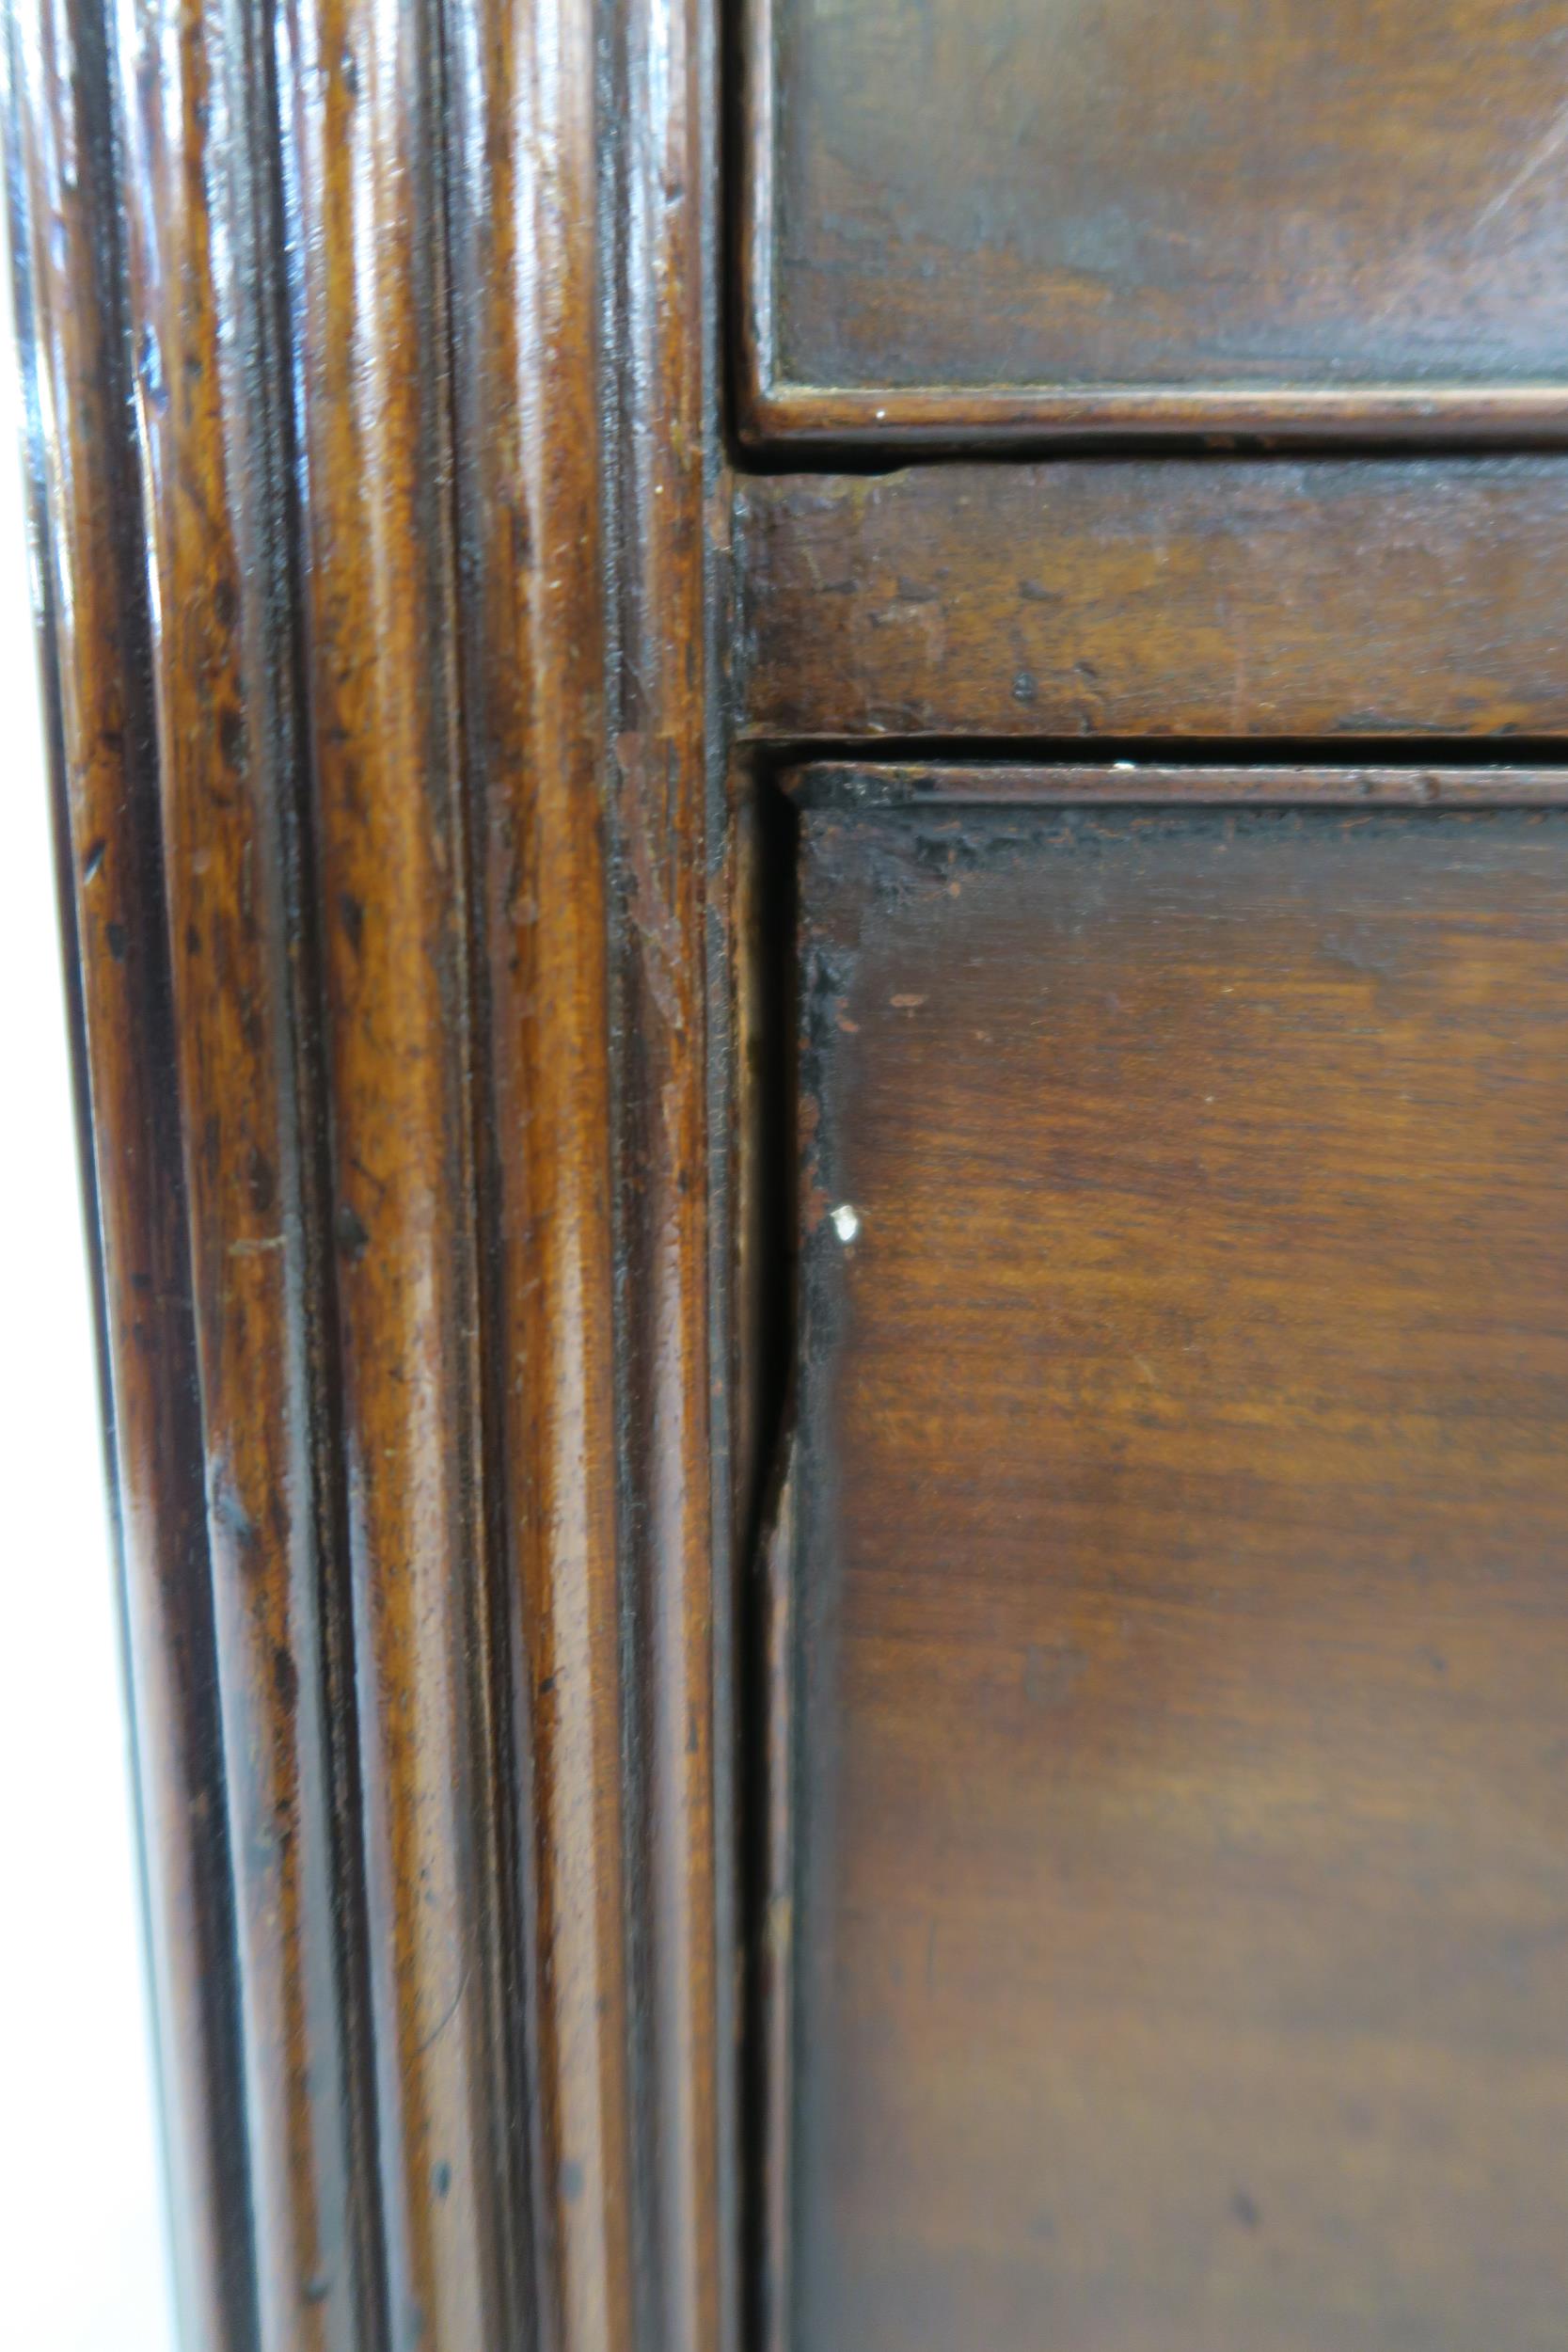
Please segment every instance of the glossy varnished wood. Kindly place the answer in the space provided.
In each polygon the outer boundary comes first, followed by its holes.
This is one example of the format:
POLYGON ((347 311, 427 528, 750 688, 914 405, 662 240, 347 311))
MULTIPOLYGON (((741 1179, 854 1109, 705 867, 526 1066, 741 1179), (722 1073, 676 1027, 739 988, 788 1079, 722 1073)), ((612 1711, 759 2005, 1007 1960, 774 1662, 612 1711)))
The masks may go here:
POLYGON ((753 477, 740 485, 736 517, 746 663, 739 723, 762 739, 1176 737, 1213 738, 1560 735, 1568 724, 1568 688, 1560 657, 1568 624, 1556 551, 1568 512, 1568 459, 1524 457, 1418 461, 1185 460, 920 467, 882 477, 753 477))
POLYGON ((616 1555, 613 1193, 610 1102, 608 879, 602 791, 606 693, 605 481, 596 352, 593 41, 581 11, 546 6, 531 24, 504 8, 477 8, 466 16, 456 294, 466 312, 456 389, 464 426, 463 554, 470 580, 470 744, 479 787, 476 874, 497 1124, 489 1174, 504 1554, 519 1608, 514 1705, 526 1743, 525 1867, 531 1916, 534 2196, 541 2206, 542 2302, 573 2346, 631 2340, 634 2253, 625 1797, 621 1780, 622 1622, 616 1555))
POLYGON ((481 1186, 494 1327, 491 1374, 500 1536, 520 1633, 511 1699, 523 1749, 523 1876, 531 1973, 531 2142, 539 2320, 567 2345, 715 2346, 726 2340, 736 2290, 721 2220, 721 2131, 735 2132, 717 1945, 724 1864, 716 1815, 715 1557, 710 1527, 705 866, 712 754, 710 487, 718 441, 712 377, 715 32, 706 8, 646 8, 638 1, 603 17, 568 5, 522 20, 500 7, 458 10, 453 230, 460 565, 465 584, 467 710, 492 1122, 481 1186), (623 251, 603 243, 598 175, 607 166, 629 234, 623 251))
MULTIPOLYGON (((198 6, 178 13, 166 104, 129 104, 121 127, 132 336, 145 479, 166 918, 170 941, 214 1592, 237 1910, 260 2342, 269 2352, 356 2346, 375 2325, 378 2299, 364 2166, 372 2144, 357 1993, 363 1952, 355 1827, 343 1805, 354 1725, 346 1620, 324 1441, 324 1333, 318 1301, 325 1237, 317 1138, 301 1116, 301 1065, 314 1024, 313 968, 301 952, 305 771, 294 714, 289 641, 273 617, 288 588, 288 548, 275 527, 286 487, 277 381, 280 288, 246 195, 267 168, 266 60, 252 46, 227 43, 220 21, 198 6)), ((153 87, 165 22, 150 9, 132 16, 133 91, 153 87)))
POLYGON ((491 1718, 492 1593, 483 1509, 467 924, 452 549, 447 496, 451 428, 439 340, 445 302, 435 87, 436 19, 422 6, 387 16, 354 0, 307 0, 285 17, 283 171, 297 226, 294 334, 303 499, 301 564, 333 1148, 333 1230, 349 1552, 362 1725, 364 1839, 376 2060, 380 2192, 391 2344, 484 2344, 508 2328, 517 2222, 501 1995, 503 1906, 499 1766, 491 1718))
POLYGON ((43 674, 60 836, 63 913, 73 966, 79 1073, 91 1119, 87 1174, 97 1266, 115 1531, 125 1630, 176 2302, 188 2339, 216 2352, 254 2352, 257 2324, 233 1891, 207 1518, 168 939, 165 919, 148 595, 128 418, 132 375, 110 142, 111 76, 97 12, 55 4, 6 24, 10 246, 19 331, 26 360, 29 494, 43 674))
POLYGON ((715 2352, 736 2342, 738 2153, 735 2055, 732 1745, 726 1389, 709 1370, 726 1359, 729 1237, 719 1203, 731 1094, 722 1018, 729 985, 723 898, 710 861, 724 838, 722 783, 729 703, 728 506, 719 400, 719 10, 701 0, 628 0, 616 18, 617 216, 615 454, 619 482, 619 660, 613 671, 611 801, 618 904, 616 991, 625 1054, 617 1163, 623 1246, 630 1274, 624 1337, 629 1449, 626 1555, 641 1625, 646 1773, 639 1808, 647 1863, 647 2040, 657 2085, 647 2167, 655 2337, 672 2352, 715 2352))
POLYGON ((1322 13, 1315 64, 1298 0, 1222 11, 980 12, 777 0, 779 43, 736 24, 745 306, 721 305, 720 31, 712 0, 291 0, 271 18, 208 0, 14 0, 8 137, 39 580, 90 1139, 182 2295, 191 2345, 230 2352, 681 2352, 1055 2341, 1300 2352, 1321 2341, 1536 2344, 1560 2294, 1551 1971, 1560 1857, 1548 1808, 1559 1218, 1550 1161, 1560 971, 1565 489, 1561 385, 1529 380, 1558 324, 1553 11, 1454 0, 1423 43, 1409 5, 1322 13), (1040 458, 1042 437, 1128 429, 1448 436, 1442 456, 1040 458), (961 453, 899 474, 746 471, 745 441, 796 433, 961 453), (1114 245, 1100 304, 1034 302, 1079 203, 1114 245), (809 843, 803 1182, 790 1167, 796 834, 809 843), (1085 112, 1062 64, 1107 31, 1127 69, 1085 112), (1227 176, 1289 192, 1308 267, 1285 268, 1280 206, 1231 204, 1227 176), (1174 231, 1155 303, 1128 292, 1152 219, 1174 231), (1227 75, 1258 102, 1196 135, 1227 75))
POLYGON ((1025 0, 750 0, 746 18, 741 252, 743 424, 757 441, 962 441, 1141 434, 1560 439, 1568 424, 1560 295, 1565 144, 1560 92, 1568 30, 1554 1, 1451 0, 1364 7, 1354 0, 1197 1, 1177 11, 1148 0, 1087 0, 1043 14, 1025 0))
POLYGON ((898 2347, 1068 2343, 1108 2352, 1557 2343, 1564 2293, 1568 1854, 1558 1795, 1567 1723, 1562 1157, 1568 1121, 1560 1004, 1568 971, 1568 813, 1559 808, 854 807, 827 780, 803 822, 801 1453, 798 1472, 793 2343, 898 2347))
POLYGON ((71 806, 93 1123, 183 2293, 192 2344, 479 2347, 536 2342, 568 2352, 720 2352, 737 2306, 727 1633, 711 1497, 725 1496, 721 1219, 710 1217, 708 961, 720 955, 720 564, 715 27, 709 8, 290 6, 273 24, 183 0, 116 20, 88 4, 12 24, 11 154, 48 666, 64 712, 57 763, 71 806), (610 189, 635 233, 608 234, 610 189))

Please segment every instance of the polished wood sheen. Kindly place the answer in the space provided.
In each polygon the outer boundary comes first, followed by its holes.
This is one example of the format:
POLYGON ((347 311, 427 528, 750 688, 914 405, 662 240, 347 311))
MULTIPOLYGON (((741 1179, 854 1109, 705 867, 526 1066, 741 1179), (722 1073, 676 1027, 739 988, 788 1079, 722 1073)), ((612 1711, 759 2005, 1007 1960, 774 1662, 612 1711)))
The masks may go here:
POLYGON ((91 1146, 182 2321, 187 2352, 726 2352, 738 2307, 728 1549, 719 1191, 709 1168, 709 958, 721 945, 707 878, 721 861, 716 27, 705 2, 508 8, 482 0, 293 0, 273 17, 201 0, 21 0, 7 19, 7 126, 41 622, 91 1146))
MULTIPOLYGON (((176 2313, 187 2338, 205 2352, 258 2352, 236 1910, 197 1363, 168 937, 161 897, 162 845, 145 554, 140 534, 135 453, 124 432, 132 399, 124 289, 111 223, 119 204, 109 137, 112 85, 101 23, 52 7, 5 26, 10 256, 18 329, 25 349, 28 484, 39 627, 85 1162, 143 1878, 176 2313)), ((272 1956, 288 1956, 288 1931, 272 1940, 272 1956)))
POLYGON ((759 439, 1000 437, 1108 432, 1563 436, 1568 415, 1563 345, 1568 127, 1562 100, 1568 25, 1556 0, 1075 0, 1043 8, 1034 0, 750 1, 745 241, 747 424, 759 439))
POLYGON ((798 1474, 793 2344, 907 2352, 967 2344, 1101 2352, 1327 2352, 1330 2346, 1556 2346, 1568 2288, 1568 1846, 1560 1792, 1568 1733, 1566 1060, 1568 814, 1549 809, 862 809, 831 792, 806 816, 801 883, 802 1427, 798 1474))
POLYGON ((34 556, 119 1549, 183 2352, 1431 2352, 1558 2345, 1568 2303, 1561 1655, 1568 571, 1564 10, 1555 0, 1197 1, 718 0, 7 0, 4 119, 34 556))

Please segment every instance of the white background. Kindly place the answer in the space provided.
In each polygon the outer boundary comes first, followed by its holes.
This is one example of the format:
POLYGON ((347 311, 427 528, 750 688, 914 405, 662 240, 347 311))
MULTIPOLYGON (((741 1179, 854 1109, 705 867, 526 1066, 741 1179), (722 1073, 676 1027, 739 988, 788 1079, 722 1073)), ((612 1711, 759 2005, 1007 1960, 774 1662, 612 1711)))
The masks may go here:
POLYGON ((55 918, 54 878, 23 513, 20 401, 7 279, 0 287, 0 784, 7 810, 0 866, 0 1560, 4 1565, 0 1657, 0 2223, 5 2342, 18 2352, 171 2352, 173 2336, 156 2140, 118 1628, 102 1478, 102 1450, 55 918))

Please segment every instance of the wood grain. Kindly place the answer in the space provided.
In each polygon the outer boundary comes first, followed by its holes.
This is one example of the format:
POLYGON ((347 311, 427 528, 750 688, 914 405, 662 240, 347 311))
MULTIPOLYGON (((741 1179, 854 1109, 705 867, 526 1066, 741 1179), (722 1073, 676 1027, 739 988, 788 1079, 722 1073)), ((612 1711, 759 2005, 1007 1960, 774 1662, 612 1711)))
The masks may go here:
POLYGON ((740 724, 756 738, 781 739, 1176 738, 1223 739, 1561 736, 1568 722, 1560 647, 1568 631, 1556 552, 1568 509, 1568 460, 1522 457, 1421 461, 1085 461, 1012 466, 927 466, 882 477, 755 476, 738 485, 736 524, 746 661, 740 724))
POLYGON ((479 2352, 511 2331, 523 2236, 503 1972, 511 1916, 500 1755, 494 1723, 496 1611, 483 1509, 467 893, 452 531, 436 12, 425 5, 389 12, 356 0, 299 0, 283 18, 283 180, 291 194, 306 663, 332 1125, 336 1309, 358 1690, 382 2210, 391 2346, 479 2352))
POLYGON ((501 7, 464 12, 457 121, 461 167, 453 238, 460 312, 461 551, 468 586, 466 647, 494 1123, 489 1164, 497 1431, 506 1500, 499 1538, 516 1602, 515 1692, 530 1807, 521 1825, 531 1899, 534 2165, 541 2316, 568 2352, 633 2343, 636 2226, 627 1949, 627 1825, 623 1782, 622 1594, 617 1539, 614 1216, 610 1119, 609 928, 605 826, 607 624, 596 285, 594 46, 585 12, 549 4, 524 17, 501 7))
POLYGON ((332 1507, 319 1291, 325 1224, 302 1046, 314 1016, 300 882, 306 778, 295 716, 288 540, 277 529, 286 469, 277 390, 279 297, 264 209, 246 200, 272 153, 265 60, 200 5, 135 14, 129 89, 159 97, 128 109, 120 137, 129 237, 130 318, 144 457, 166 914, 170 944, 212 1564, 238 1915, 246 2104, 261 2342, 271 2352, 359 2345, 380 2324, 366 2167, 372 2129, 358 2019, 351 2013, 364 1956, 356 1832, 343 1808, 354 1727, 346 1591, 332 1507))
POLYGON ((119 19, 49 1, 10 20, 9 150, 56 775, 71 806, 67 919, 80 971, 175 2199, 187 2332, 204 2347, 550 2344, 560 2352, 727 2352, 738 2324, 736 2002, 727 1527, 727 1372, 726 1073, 709 1056, 709 984, 724 1017, 723 570, 728 515, 717 400, 718 40, 707 0, 512 11, 477 0, 293 0, 273 23, 203 0, 150 0, 119 19))
POLYGON ((515 1672, 530 1836, 540 2311, 570 2352, 632 2344, 705 2352, 729 2339, 736 2293, 719 2144, 735 2127, 718 1939, 725 1851, 719 1823, 716 1575, 711 1429, 706 994, 713 689, 714 368, 715 27, 705 6, 643 7, 610 11, 599 48, 587 12, 562 6, 521 24, 502 8, 460 10, 455 205, 460 552, 493 1126, 487 1188, 495 1324, 497 1457, 506 1483, 501 1528, 527 1650, 515 1672), (625 242, 605 244, 598 190, 607 168, 625 242))
POLYGON ((645 1768, 640 1806, 649 1887, 643 1908, 654 2135, 648 2162, 653 2249, 648 2266, 653 2338, 670 2352, 712 2352, 734 2343, 737 2315, 734 2005, 720 1942, 733 1950, 734 1806, 725 1779, 732 1741, 725 1681, 732 1641, 723 1401, 709 1375, 710 1353, 724 1361, 726 1242, 711 1208, 709 973, 725 981, 709 875, 722 825, 723 677, 720 573, 724 518, 715 334, 720 208, 717 11, 699 1, 627 0, 616 12, 617 217, 613 422, 618 495, 619 644, 612 690, 610 805, 617 898, 615 995, 622 1037, 617 1167, 625 1311, 621 1350, 627 1444, 625 1565, 639 1614, 645 1768))
POLYGON ((989 148, 967 246, 960 107, 925 137, 931 181, 863 236, 911 131, 881 100, 1006 45, 936 0, 884 87, 822 82, 834 45, 906 27, 905 0, 781 1, 779 220, 877 149, 837 212, 863 313, 736 321, 749 429, 1034 441, 1025 459, 898 473, 736 473, 722 402, 719 28, 711 0, 28 0, 8 24, 11 186, 47 677, 77 964, 182 2284, 192 2342, 227 2352, 735 2352, 738 2343, 1550 2341, 1560 1853, 1552 1841, 1551 1152, 1568 608, 1561 385, 1532 383, 1556 310, 1555 31, 1532 8, 1444 0, 1449 41, 1411 40, 1409 3, 1322 20, 1321 67, 1295 0, 1237 18, 1229 67, 1259 104, 1196 143, 1222 1, 1064 18, 986 103, 1057 110, 1047 171, 989 148), (1014 362, 1067 311, 991 300, 1042 256, 1065 170, 1106 216, 1103 123, 1053 66, 1115 17, 1114 162, 1172 40, 1194 51, 1123 180, 1173 244, 1163 310, 1113 302, 1095 329, 1101 376, 1043 388, 1014 362), (1513 435, 1497 454, 1041 460, 1064 430, 1513 435), (1277 230, 1214 186, 1276 168, 1303 236, 1343 229, 1351 367, 1334 374, 1327 263, 1240 289, 1247 241, 1277 230), (805 1345, 792 1365, 790 843, 809 841, 805 1345), (752 1575, 735 1572, 774 1480, 792 1373, 808 1406, 783 1507, 752 1575), (1409 116, 1341 87, 1321 150, 1303 143, 1347 56, 1408 73, 1409 116), (1495 299, 1505 315, 1460 383, 1432 355, 1495 299), (1454 208, 1474 197, 1475 247, 1454 262, 1454 208))
POLYGON ((189 2341, 214 2352, 252 2352, 258 2342, 235 1926, 215 1638, 168 941, 165 919, 148 595, 139 511, 104 24, 95 8, 52 4, 5 23, 10 245, 27 398, 30 527, 61 860, 63 914, 76 977, 77 1066, 90 1112, 88 1202, 99 1279, 108 1447, 127 1661, 177 2313, 189 2341))
POLYGON ((757 443, 1020 442, 1119 435, 1561 440, 1568 422, 1559 297, 1568 127, 1560 103, 1564 32, 1558 9, 1497 0, 1397 0, 1370 11, 1350 0, 1276 0, 1245 8, 1202 0, 1176 13, 1146 0, 1095 0, 1043 17, 1024 0, 863 0, 846 9, 803 0, 748 0, 740 230, 743 429, 757 443))
POLYGON ((822 808, 804 818, 802 1447, 800 1482, 795 2344, 1104 2345, 1107 2352, 1556 2343, 1564 2294, 1568 1858, 1557 1794, 1568 1719, 1560 1587, 1567 1549, 1561 1164, 1568 1117, 1559 1008, 1568 971, 1568 818, 1553 809, 822 808))

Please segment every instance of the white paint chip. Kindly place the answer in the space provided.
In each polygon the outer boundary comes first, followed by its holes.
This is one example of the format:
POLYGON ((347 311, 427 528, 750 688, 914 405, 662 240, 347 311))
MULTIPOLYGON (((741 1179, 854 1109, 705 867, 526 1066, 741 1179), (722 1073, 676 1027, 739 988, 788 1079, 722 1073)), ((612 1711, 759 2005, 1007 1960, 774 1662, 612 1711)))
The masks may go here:
POLYGON ((832 1210, 832 1220, 836 1233, 841 1242, 847 1245, 854 1241, 861 1230, 861 1218, 854 1207, 847 1203, 842 1203, 832 1210))

